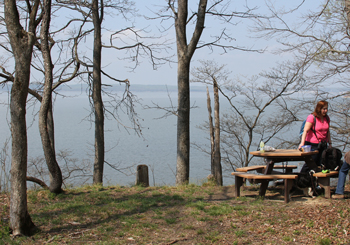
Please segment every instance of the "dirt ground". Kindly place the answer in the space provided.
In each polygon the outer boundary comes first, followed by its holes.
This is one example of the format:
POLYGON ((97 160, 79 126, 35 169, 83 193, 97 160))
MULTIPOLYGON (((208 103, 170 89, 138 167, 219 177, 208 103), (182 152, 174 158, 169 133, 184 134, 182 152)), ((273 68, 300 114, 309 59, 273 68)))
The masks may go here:
MULTIPOLYGON (((192 186, 179 188, 172 187, 166 188, 150 187, 142 189, 137 187, 123 188, 104 187, 103 191, 108 191, 110 195, 105 195, 106 201, 103 205, 108 205, 113 195, 118 202, 113 202, 112 208, 122 201, 129 205, 138 200, 137 196, 151 200, 157 200, 156 205, 148 207, 143 212, 109 208, 109 214, 107 218, 102 215, 106 213, 99 211, 104 208, 96 198, 96 192, 79 190, 65 197, 63 205, 73 201, 76 196, 83 195, 89 211, 82 216, 79 209, 66 210, 65 215, 61 214, 59 204, 53 212, 54 216, 41 221, 43 208, 35 209, 41 205, 41 201, 62 202, 59 198, 51 199, 41 195, 32 211, 41 232, 30 238, 24 238, 21 242, 13 240, 15 244, 142 244, 243 244, 350 244, 350 222, 349 218, 350 208, 350 185, 346 186, 346 200, 325 199, 322 195, 314 198, 303 196, 302 191, 294 193, 291 200, 288 204, 284 204, 283 186, 269 187, 266 193, 265 200, 259 201, 259 185, 241 187, 241 198, 234 198, 234 186, 199 186, 194 188, 189 202, 185 199, 189 197, 188 190, 192 186), (161 196, 165 198, 174 197, 172 202, 159 201, 161 196), (95 214, 100 215, 96 220, 95 214), (225 213, 226 208, 231 211, 225 213), (198 195, 199 199, 192 198, 198 195), (224 213, 216 212, 218 209, 224 213), (114 219, 109 217, 119 217, 114 219), (132 221, 132 225, 127 225, 132 221)), ((0 194, 0 211, 3 225, 8 223, 9 215, 8 211, 9 195, 0 194)), ((2 235, 7 229, 3 226, 2 235)))

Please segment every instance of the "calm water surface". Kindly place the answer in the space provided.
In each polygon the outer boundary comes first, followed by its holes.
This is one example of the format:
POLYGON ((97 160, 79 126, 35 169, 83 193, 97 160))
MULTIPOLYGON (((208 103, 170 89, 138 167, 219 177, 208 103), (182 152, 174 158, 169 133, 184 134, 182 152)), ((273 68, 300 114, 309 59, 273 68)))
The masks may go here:
MULTIPOLYGON (((137 165, 142 164, 149 165, 150 185, 174 185, 176 169, 176 115, 161 119, 156 119, 165 113, 161 110, 153 109, 146 110, 137 105, 136 110, 142 120, 142 137, 140 137, 131 130, 126 130, 113 119, 105 121, 105 147, 106 151, 105 160, 109 163, 118 167, 123 173, 117 171, 106 165, 104 172, 104 183, 110 185, 129 185, 135 182, 135 170, 137 165), (124 168, 134 166, 128 170, 124 168)), ((84 94, 77 97, 57 98, 54 105, 55 133, 56 150, 67 150, 71 152, 71 158, 76 158, 78 162, 84 159, 93 163, 94 155, 94 125, 85 118, 89 115, 89 102, 84 94)), ((194 92, 191 96, 191 103, 199 107, 191 110, 191 141, 209 146, 208 133, 195 127, 208 121, 208 113, 206 107, 206 94, 202 92, 194 92)), ((34 107, 28 108, 27 114, 28 134, 28 158, 35 158, 43 155, 38 127, 38 118, 32 114, 37 112, 40 105, 38 104, 34 107)), ((191 150, 190 183, 201 183, 210 173, 210 157, 204 153, 192 147, 191 150)), ((151 105, 152 101, 162 106, 169 106, 169 96, 163 92, 140 92, 136 94, 143 104, 151 105)), ((1 125, 0 132, 1 137, 0 142, 1 147, 10 135, 10 130, 8 124, 10 118, 6 105, 0 104, 0 120, 1 125)), ((225 173, 224 185, 231 185, 234 181, 229 172, 225 173)), ((177 94, 172 92, 171 97, 174 105, 177 105, 177 94)), ((1 94, 1 101, 7 100, 6 95, 1 94)), ((126 122, 125 115, 122 121, 126 122)))

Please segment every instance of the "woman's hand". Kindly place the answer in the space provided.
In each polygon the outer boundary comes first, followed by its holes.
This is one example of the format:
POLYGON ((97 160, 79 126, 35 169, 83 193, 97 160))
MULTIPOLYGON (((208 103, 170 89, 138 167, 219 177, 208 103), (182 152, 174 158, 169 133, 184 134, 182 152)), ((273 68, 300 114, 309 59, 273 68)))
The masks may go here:
POLYGON ((304 145, 302 144, 300 144, 298 148, 298 150, 304 145))

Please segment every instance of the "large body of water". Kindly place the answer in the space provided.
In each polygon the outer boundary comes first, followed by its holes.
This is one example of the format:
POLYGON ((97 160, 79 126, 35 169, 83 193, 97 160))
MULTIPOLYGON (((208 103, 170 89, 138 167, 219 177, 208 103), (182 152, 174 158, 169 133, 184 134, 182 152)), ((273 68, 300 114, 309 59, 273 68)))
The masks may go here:
MULTIPOLYGON (((132 130, 127 131, 113 119, 105 121, 105 146, 106 152, 105 159, 108 163, 119 166, 123 173, 117 171, 106 165, 104 172, 104 185, 129 185, 135 183, 135 170, 137 165, 144 164, 149 165, 150 185, 174 185, 176 169, 176 126, 177 120, 176 116, 158 119, 165 112, 158 109, 144 109, 137 105, 136 110, 142 120, 142 137, 137 136, 132 130), (130 170, 124 169, 133 166, 130 170)), ((84 159, 93 163, 94 155, 94 126, 89 120, 84 120, 89 114, 89 103, 86 95, 84 94, 75 97, 57 98, 54 105, 55 135, 56 151, 69 151, 72 158, 76 158, 78 162, 84 159)), ((191 103, 198 107, 191 110, 191 142, 209 145, 208 133, 196 127, 208 121, 208 114, 206 106, 206 94, 204 89, 202 92, 191 92, 191 103)), ((196 149, 191 146, 190 169, 190 183, 202 183, 210 173, 210 156, 196 149)), ((38 126, 38 117, 32 115, 32 111, 37 112, 40 105, 38 104, 33 108, 29 108, 27 112, 28 134, 28 159, 43 156, 38 126)), ((153 102, 165 107, 170 104, 167 92, 158 92, 136 92, 137 97, 142 99, 142 103, 151 106, 153 102)), ((7 105, 0 104, 0 136, 1 134, 0 145, 2 147, 6 139, 10 137, 10 129, 8 123, 10 119, 7 105)), ((232 185, 234 181, 229 172, 224 174, 224 185, 232 185)), ((170 96, 174 105, 177 106, 177 92, 171 92, 170 96)), ((2 102, 7 100, 7 94, 2 94, 0 98, 2 102)), ((225 103, 221 104, 221 111, 225 109, 225 103)), ((87 183, 92 183, 92 179, 87 183)))

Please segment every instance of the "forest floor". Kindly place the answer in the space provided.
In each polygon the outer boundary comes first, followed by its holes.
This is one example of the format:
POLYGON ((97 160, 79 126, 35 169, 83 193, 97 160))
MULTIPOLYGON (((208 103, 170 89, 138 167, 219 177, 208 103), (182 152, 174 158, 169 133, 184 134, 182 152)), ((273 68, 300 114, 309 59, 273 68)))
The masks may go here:
MULTIPOLYGON (((243 187, 241 197, 237 198, 233 196, 234 186, 217 187, 206 183, 201 186, 193 185, 174 187, 165 186, 157 187, 88 186, 66 190, 63 194, 55 195, 45 190, 28 191, 28 209, 32 219, 37 228, 36 233, 29 237, 12 237, 9 233, 9 194, 0 193, 0 244, 169 244, 327 244, 350 244, 350 199, 334 200, 319 196, 315 198, 305 197, 300 194, 293 195, 291 203, 285 204, 281 187, 269 187, 265 199, 261 200, 258 196, 258 186, 243 187)), ((350 198, 350 186, 346 185, 346 196, 350 198)))

